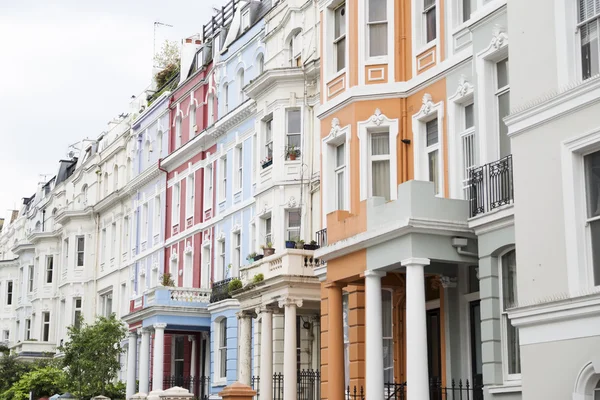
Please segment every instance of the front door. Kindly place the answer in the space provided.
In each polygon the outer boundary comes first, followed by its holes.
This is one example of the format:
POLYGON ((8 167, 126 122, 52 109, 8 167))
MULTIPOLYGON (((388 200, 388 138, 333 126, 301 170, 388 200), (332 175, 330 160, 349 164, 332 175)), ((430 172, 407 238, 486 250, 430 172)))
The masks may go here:
POLYGON ((440 313, 440 308, 427 310, 427 333, 429 378, 436 381, 442 378, 441 348, 440 313))
POLYGON ((179 387, 183 387, 184 383, 184 336, 174 336, 174 345, 173 367, 174 371, 173 375, 175 380, 174 384, 179 387))

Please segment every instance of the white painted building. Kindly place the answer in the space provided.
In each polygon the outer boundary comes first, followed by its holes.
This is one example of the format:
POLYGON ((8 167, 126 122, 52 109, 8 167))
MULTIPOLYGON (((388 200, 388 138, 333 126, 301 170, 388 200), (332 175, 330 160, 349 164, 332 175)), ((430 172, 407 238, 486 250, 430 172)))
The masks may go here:
POLYGON ((600 149, 600 95, 598 29, 600 18, 600 6, 598 2, 579 0, 559 0, 552 2, 535 0, 509 4, 508 25, 511 36, 509 48, 511 89, 511 114, 507 119, 514 161, 515 223, 515 236, 519 261, 516 276, 517 293, 508 312, 511 322, 519 331, 523 399, 600 399, 600 359, 595 350, 600 344, 600 239, 597 226, 598 216, 600 149), (541 63, 544 68, 535 68, 535 77, 531 68, 533 59, 541 63), (532 12, 536 12, 536 24, 529 17, 532 12))

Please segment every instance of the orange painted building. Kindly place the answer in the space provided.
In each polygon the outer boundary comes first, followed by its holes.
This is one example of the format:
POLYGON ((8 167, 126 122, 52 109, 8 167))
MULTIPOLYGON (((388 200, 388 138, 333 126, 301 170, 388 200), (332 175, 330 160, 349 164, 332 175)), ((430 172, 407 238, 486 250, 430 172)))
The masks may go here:
POLYGON ((499 8, 479 6, 479 2, 438 0, 395 1, 391 0, 320 1, 321 41, 321 106, 318 111, 321 129, 322 231, 317 233, 322 245, 315 255, 325 263, 316 272, 322 281, 321 334, 322 399, 347 399, 347 391, 365 389, 367 400, 399 398, 399 392, 407 392, 410 399, 440 398, 455 377, 469 381, 469 398, 483 397, 480 385, 482 369, 477 272, 477 237, 469 226, 469 170, 475 166, 474 121, 473 113, 474 47, 472 36, 462 42, 471 25, 486 18, 493 20, 499 8), (465 307, 476 310, 465 317, 465 307), (480 9, 469 9, 475 3, 480 9))

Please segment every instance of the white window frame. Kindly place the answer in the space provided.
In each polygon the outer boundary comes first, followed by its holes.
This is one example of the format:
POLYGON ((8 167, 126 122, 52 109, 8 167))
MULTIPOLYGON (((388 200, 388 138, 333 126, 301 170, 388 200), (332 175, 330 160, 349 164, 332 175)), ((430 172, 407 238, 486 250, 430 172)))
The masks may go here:
POLYGON ((250 9, 249 7, 243 11, 242 14, 242 31, 243 31, 250 27, 250 9))
POLYGON ((42 329, 41 336, 40 338, 42 342, 46 342, 50 341, 51 332, 50 327, 51 320, 51 316, 49 311, 43 311, 42 314, 42 329), (45 338, 46 334, 47 333, 47 338, 46 336, 45 338), (47 332, 46 331, 47 328, 47 332))
MULTIPOLYGON (((380 161, 389 161, 389 169, 393 168, 391 161, 391 154, 395 149, 390 148, 388 154, 376 155, 372 155, 372 135, 379 134, 383 134, 387 135, 389 144, 389 132, 386 128, 379 130, 369 131, 367 136, 368 146, 368 161, 367 170, 368 176, 365 178, 369 181, 368 188, 368 197, 373 197, 373 183, 372 179, 373 169, 373 163, 380 161)), ((390 194, 391 199, 391 192, 394 190, 391 183, 389 188, 390 194)))
POLYGON ((349 53, 348 49, 349 49, 347 37, 348 35, 348 11, 346 2, 344 1, 338 3, 332 10, 332 16, 331 20, 332 24, 332 42, 333 46, 332 57, 332 74, 336 75, 343 73, 347 69, 348 65, 349 53), (335 34, 336 14, 338 9, 343 8, 341 7, 345 7, 345 11, 343 16, 345 19, 345 32, 339 36, 335 38, 335 34), (345 56, 344 65, 342 68, 338 68, 337 51, 337 47, 338 43, 344 39, 345 50, 344 52, 345 56))
POLYGON ((264 134, 265 141, 263 149, 264 153, 262 159, 273 158, 273 117, 271 114, 264 122, 265 136, 264 134), (267 132, 270 132, 270 138, 267 134, 267 132), (270 150, 270 155, 268 154, 270 150))
POLYGON ((74 326, 79 325, 81 321, 78 322, 78 319, 81 319, 83 314, 82 303, 82 298, 80 297, 75 297, 77 298, 73 298, 73 306, 72 325, 74 326), (77 303, 79 300, 80 304, 77 308, 77 303))
POLYGON ((335 158, 335 164, 334 172, 335 176, 334 180, 335 184, 335 204, 337 209, 342 210, 346 209, 347 192, 346 194, 346 177, 348 168, 347 167, 346 144, 347 143, 343 142, 335 146, 336 157, 335 158), (343 145, 344 157, 342 164, 338 166, 338 161, 337 152, 343 145), (340 181, 340 176, 341 174, 343 185, 340 191, 338 184, 340 181))
POLYGON ((243 67, 238 71, 237 75, 237 79, 239 87, 238 90, 238 105, 242 104, 246 99, 246 96, 244 92, 245 72, 243 67))
POLYGON ((147 201, 142 204, 141 232, 141 243, 145 243, 148 241, 149 227, 149 204, 147 201))
POLYGON ((117 252, 117 225, 115 220, 111 225, 111 258, 113 261, 116 256, 117 252))
POLYGON ((322 194, 325 211, 322 216, 323 226, 326 226, 326 215, 338 209, 337 194, 337 169, 336 165, 337 155, 337 147, 342 144, 345 144, 344 190, 344 206, 343 210, 350 210, 350 167, 350 143, 352 135, 352 129, 351 124, 341 127, 338 119, 334 118, 329 135, 322 139, 322 152, 324 171, 322 175, 323 183, 323 187, 336 187, 336 193, 331 193, 331 191, 323 191, 322 194))
POLYGON ((31 333, 32 319, 30 318, 26 318, 28 319, 25 319, 25 336, 24 340, 27 341, 31 340, 31 333))
MULTIPOLYGON (((370 29, 371 25, 386 25, 387 37, 388 42, 394 38, 389 36, 389 26, 388 19, 377 21, 369 21, 369 9, 373 0, 367 0, 365 3, 366 10, 365 11, 366 29, 365 44, 367 48, 366 54, 368 59, 387 59, 389 52, 389 42, 385 54, 371 56, 370 38, 370 29)), ((388 10, 389 2, 386 0, 382 0, 386 5, 386 15, 395 15, 393 13, 389 14, 389 8, 388 10)))
POLYGON ((107 240, 108 242, 107 234, 107 230, 105 226, 101 231, 101 243, 102 247, 101 258, 101 265, 105 264, 107 256, 107 240))
POLYGON ((194 217, 195 187, 195 171, 193 171, 186 177, 186 220, 194 217))
POLYGON ((229 84, 225 82, 223 85, 222 90, 223 95, 224 99, 223 104, 223 115, 226 115, 229 111, 229 84))
POLYGON ((224 202, 227 197, 227 155, 223 155, 219 160, 219 203, 224 202))
POLYGON ((69 251, 69 239, 68 237, 64 239, 63 243, 64 261, 63 259, 64 264, 63 269, 63 273, 66 273, 67 269, 68 271, 69 251))
POLYGON ((569 294, 575 296, 594 287, 593 261, 587 212, 586 191, 584 156, 600 150, 600 129, 595 129, 563 142, 561 152, 563 196, 567 271, 569 294))
POLYGON ((429 94, 425 94, 423 98, 423 104, 418 113, 414 114, 412 119, 414 150, 414 180, 429 181, 428 153, 432 148, 428 149, 426 141, 426 123, 437 118, 438 122, 438 142, 436 145, 438 149, 438 166, 439 186, 437 189, 438 196, 443 197, 445 192, 445 184, 444 169, 445 161, 443 149, 444 149, 444 106, 443 101, 434 104, 432 98, 429 94))
POLYGON ((301 208, 295 208, 291 209, 285 209, 285 236, 284 240, 288 241, 289 240, 302 239, 302 224, 303 214, 301 208), (290 213, 295 213, 295 212, 299 213, 300 221, 300 226, 296 227, 290 227, 290 223, 289 219, 290 213), (291 232, 296 232, 292 235, 290 235, 291 232))
POLYGON ((126 255, 128 251, 130 245, 129 240, 130 220, 129 216, 124 216, 123 221, 123 233, 122 237, 123 243, 122 242, 123 248, 123 252, 122 250, 123 255, 126 255))
POLYGON ((8 280, 6 286, 7 287, 6 294, 6 305, 12 305, 13 301, 14 287, 14 283, 12 280, 8 280))
POLYGON ((286 148, 290 146, 289 143, 290 136, 294 137, 298 135, 300 144, 297 148, 298 148, 301 152, 303 148, 302 143, 303 141, 302 134, 304 126, 303 116, 303 112, 302 108, 296 107, 292 108, 287 108, 285 111, 285 122, 286 144, 286 148), (291 132, 287 129, 289 129, 289 115, 293 112, 299 112, 300 118, 300 123, 299 132, 291 132))
POLYGON ((175 117, 175 138, 176 140, 175 145, 175 149, 181 147, 182 143, 182 129, 181 124, 182 126, 182 121, 180 116, 175 117))
MULTIPOLYGON (((504 381, 521 381, 521 373, 510 374, 508 370, 508 337, 507 332, 510 322, 508 313, 505 308, 516 306, 514 305, 503 305, 503 257, 516 249, 513 247, 498 255, 498 271, 499 293, 499 298, 501 326, 502 354, 504 381)), ((521 365, 520 350, 520 346, 517 342, 517 352, 518 352, 521 365)))
POLYGON ((83 267, 85 264, 85 237, 82 235, 76 237, 76 267, 83 267), (83 243, 83 246, 80 246, 80 243, 83 243), (80 263, 80 254, 82 262, 80 263))
POLYGON ((273 242, 273 220, 271 215, 269 215, 262 218, 263 222, 264 232, 263 238, 264 238, 263 244, 265 244, 269 242, 273 242), (269 224, 267 224, 267 221, 269 221, 269 224))
POLYGON ((423 23, 422 36, 423 44, 428 45, 436 42, 439 36, 439 24, 440 24, 438 8, 439 7, 438 0, 433 0, 433 4, 426 6, 425 2, 429 0, 420 0, 421 2, 423 18, 422 17, 423 23), (427 40, 427 33, 428 29, 427 22, 427 13, 434 8, 436 16, 436 37, 431 40, 427 40))
MULTIPOLYGON (((498 87, 497 83, 498 71, 497 67, 498 63, 508 59, 508 57, 504 58, 495 63, 494 73, 495 103, 494 102, 496 119, 497 124, 496 129, 498 137, 498 147, 499 151, 498 158, 499 160, 501 158, 500 149, 500 131, 499 124, 501 123, 499 114, 500 112, 499 101, 501 95, 508 94, 509 96, 509 102, 510 100, 510 81, 508 81, 508 84, 502 87, 498 87)), ((507 67, 507 79, 509 79, 509 75, 508 66, 507 67)), ((508 133, 508 127, 507 129, 507 135, 508 133)))
POLYGON ((235 182, 236 192, 242 191, 243 185, 243 143, 241 143, 233 149, 235 150, 236 173, 236 177, 235 182))
POLYGON ((188 140, 192 138, 195 134, 194 127, 196 124, 196 108, 192 98, 192 102, 189 107, 189 111, 188 115, 189 121, 189 138, 188 140))
POLYGON ((212 256, 212 247, 209 240, 203 244, 201 275, 200 280, 200 287, 206 289, 210 288, 211 276, 211 270, 212 262, 211 264, 212 256))
POLYGON ((180 185, 180 180, 172 185, 172 214, 171 223, 172 227, 179 225, 180 221, 180 202, 181 194, 180 185))
POLYGON ((398 186, 397 173, 397 138, 399 130, 399 119, 390 119, 377 108, 374 114, 367 120, 358 122, 358 130, 360 162, 360 201, 367 200, 371 195, 372 189, 370 172, 372 159, 370 155, 370 133, 386 131, 389 133, 390 163, 390 201, 397 200, 397 190, 398 186))
POLYGON ((31 264, 29 265, 28 266, 28 293, 30 294, 34 291, 35 287, 35 265, 31 264))
POLYGON ((292 36, 289 42, 289 63, 290 67, 301 67, 302 59, 302 31, 296 31, 292 36))
POLYGON ((103 293, 100 294, 100 299, 101 315, 107 318, 113 313, 113 295, 112 290, 107 292, 103 293), (110 304, 110 312, 107 311, 109 311, 108 306, 109 302, 110 304))
POLYGON ((438 154, 438 172, 437 170, 438 180, 437 187, 435 188, 437 196, 441 195, 441 189, 439 179, 441 178, 440 171, 444 170, 443 166, 439 166, 439 160, 442 150, 440 146, 440 127, 438 118, 434 118, 425 122, 425 129, 426 133, 425 137, 425 141, 427 140, 428 132, 428 127, 431 122, 436 121, 437 127, 437 141, 433 144, 429 145, 425 142, 425 152, 427 161, 427 165, 428 181, 431 181, 431 172, 429 162, 430 156, 433 152, 438 154))
POLYGON ((154 198, 153 211, 153 224, 152 228, 153 232, 153 236, 156 236, 160 234, 161 228, 161 200, 160 195, 156 195, 154 198))
POLYGON ((207 126, 212 126, 215 122, 215 117, 214 96, 213 92, 210 92, 207 96, 207 126))
POLYGON ((468 184, 467 179, 463 174, 467 169, 465 166, 465 156, 463 143, 467 137, 471 137, 473 149, 473 167, 478 166, 478 137, 476 128, 477 124, 477 120, 476 116, 478 109, 476 104, 474 104, 474 89, 472 85, 463 74, 460 80, 456 92, 448 98, 448 122, 449 126, 448 141, 448 163, 452 166, 460 166, 460 168, 449 168, 449 193, 451 198, 460 199, 467 199, 464 188, 468 184), (473 110, 474 126, 471 128, 466 128, 465 123, 465 111, 467 106, 473 104, 473 110))
POLYGON ((217 368, 215 368, 215 384, 219 384, 226 381, 227 363, 227 325, 228 325, 226 316, 221 318, 215 321, 216 341, 215 340, 217 349, 216 354, 216 362, 217 368), (225 374, 222 374, 223 369, 225 369, 225 374))
MULTIPOLYGON (((585 79, 583 75, 582 50, 582 28, 587 25, 592 23, 596 23, 597 34, 596 34, 600 36, 600 11, 595 15, 584 20, 580 22, 579 19, 581 10, 580 9, 580 0, 576 0, 576 4, 575 8, 576 12, 576 24, 577 48, 577 52, 580 56, 576 59, 579 60, 578 80, 585 80, 589 79, 594 76, 593 74, 585 79)), ((599 53, 600 53, 600 49, 596 49, 599 53)), ((596 39, 600 42, 600 38, 596 39)), ((600 54, 597 55, 600 57, 600 54)))
POLYGON ((206 189, 204 192, 204 210, 206 211, 212 208, 213 204, 213 200, 214 194, 213 195, 214 177, 214 166, 212 162, 208 162, 204 169, 205 178, 204 176, 205 181, 204 185, 206 189))
POLYGON ((54 256, 52 255, 47 255, 45 261, 45 276, 44 283, 47 284, 52 284, 54 280, 54 256))
POLYGON ((236 271, 239 271, 239 267, 241 267, 242 263, 242 255, 241 251, 242 247, 242 235, 241 230, 234 230, 232 233, 232 243, 231 247, 232 257, 232 268, 234 268, 234 276, 236 271))
POLYGON ((497 108, 496 85, 496 63, 508 57, 508 36, 500 29, 487 47, 476 55, 477 85, 478 94, 476 103, 477 111, 477 116, 476 129, 478 133, 477 140, 478 156, 480 165, 495 161, 500 160, 499 139, 499 125, 497 108))
POLYGON ((223 239, 217 240, 218 260, 218 267, 220 278, 220 280, 226 279, 227 275, 226 267, 226 243, 225 238, 221 238, 223 239))
MULTIPOLYGON (((387 350, 390 354, 394 354, 394 317, 393 319, 394 313, 394 294, 392 289, 385 288, 381 290, 382 302, 382 312, 383 310, 383 293, 387 291, 390 295, 390 312, 389 319, 390 317, 391 336, 385 336, 385 331, 384 333, 382 329, 382 341, 387 340, 391 342, 391 349, 387 350)), ((391 357, 392 363, 391 368, 387 368, 392 370, 392 376, 394 376, 394 356, 391 357)), ((392 393, 385 393, 387 397, 392 393)), ((384 318, 383 313, 382 314, 382 318, 384 318)), ((385 364, 384 366, 383 366, 385 371, 385 364)), ((388 390, 392 390, 389 387, 388 390)))

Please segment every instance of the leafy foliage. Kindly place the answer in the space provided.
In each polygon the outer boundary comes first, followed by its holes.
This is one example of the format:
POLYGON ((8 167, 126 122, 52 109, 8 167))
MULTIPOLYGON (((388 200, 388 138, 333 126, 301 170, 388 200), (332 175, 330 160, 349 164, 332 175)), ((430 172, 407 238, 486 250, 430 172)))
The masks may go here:
POLYGON ((78 326, 72 326, 68 328, 68 341, 58 348, 64 353, 64 362, 67 372, 68 385, 67 389, 81 399, 87 399, 99 394, 106 395, 108 389, 113 390, 110 383, 115 379, 120 368, 120 363, 118 358, 122 351, 121 342, 125 337, 126 329, 113 313, 109 318, 99 317, 93 325, 89 325, 83 322, 78 326))
POLYGON ((7 400, 28 400, 30 391, 34 393, 35 398, 49 396, 59 393, 63 393, 66 386, 66 374, 62 369, 55 365, 40 366, 26 373, 4 393, 0 397, 7 400))
POLYGON ((264 275, 261 273, 257 273, 259 274, 254 275, 253 279, 253 283, 258 283, 263 281, 264 279, 264 275))
POLYGON ((161 50, 155 54, 154 59, 154 63, 157 68, 163 69, 173 64, 179 64, 179 56, 180 50, 178 45, 176 41, 165 40, 162 45, 161 50))
POLYGON ((21 377, 33 369, 35 365, 30 363, 27 363, 17 360, 14 354, 6 354, 0 358, 0 399, 4 399, 4 393, 8 391, 15 383, 19 381, 21 377))
POLYGON ((235 278, 231 280, 228 285, 229 292, 233 292, 234 291, 242 288, 243 286, 242 282, 239 278, 235 278))
POLYGON ((175 285, 175 283, 170 273, 167 272, 162 275, 161 276, 161 284, 166 287, 174 287, 175 285))
POLYGON ((179 71, 179 62, 173 63, 166 66, 166 67, 156 74, 155 79, 157 86, 157 88, 161 88, 175 76, 179 71))

